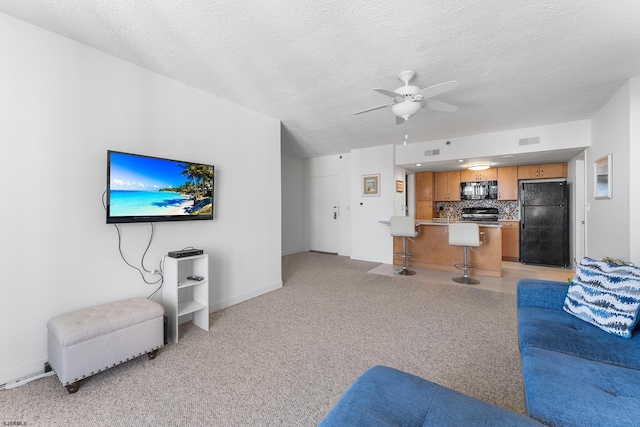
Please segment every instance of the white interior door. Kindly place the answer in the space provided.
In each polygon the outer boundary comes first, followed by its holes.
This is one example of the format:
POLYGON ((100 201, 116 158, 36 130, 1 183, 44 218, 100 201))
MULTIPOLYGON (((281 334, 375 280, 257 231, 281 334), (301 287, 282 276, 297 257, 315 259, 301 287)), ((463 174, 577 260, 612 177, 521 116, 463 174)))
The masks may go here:
POLYGON ((576 221, 575 228, 574 253, 574 258, 578 264, 585 255, 586 251, 585 243, 586 243, 586 188, 586 183, 585 164, 584 160, 576 160, 575 195, 575 217, 576 221))
POLYGON ((310 235, 309 240, 310 250, 337 254, 339 250, 339 180, 337 175, 332 176, 314 177, 310 178, 310 235))

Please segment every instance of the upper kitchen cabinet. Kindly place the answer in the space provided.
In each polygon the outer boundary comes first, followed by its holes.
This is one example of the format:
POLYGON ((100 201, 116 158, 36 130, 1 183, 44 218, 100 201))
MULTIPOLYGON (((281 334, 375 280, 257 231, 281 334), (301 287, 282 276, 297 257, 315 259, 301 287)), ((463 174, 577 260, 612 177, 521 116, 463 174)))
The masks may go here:
POLYGON ((415 199, 418 201, 433 201, 434 172, 417 172, 415 175, 415 199))
POLYGON ((498 194, 498 200, 518 200, 518 167, 513 166, 511 167, 507 167, 497 168, 498 194))
POLYGON ((518 166, 518 179, 538 179, 561 178, 567 178, 567 162, 562 163, 542 164, 536 165, 518 166))
POLYGON ((434 218, 434 207, 435 205, 433 200, 434 182, 434 172, 417 172, 415 175, 415 180, 416 218, 426 220, 434 218))
POLYGON ((460 201, 460 186, 461 178, 460 171, 448 171, 446 172, 438 172, 434 173, 434 183, 435 201, 460 201))
POLYGON ((493 181, 497 180, 497 168, 489 168, 489 169, 478 171, 468 170, 464 170, 460 171, 460 181, 463 182, 493 181))

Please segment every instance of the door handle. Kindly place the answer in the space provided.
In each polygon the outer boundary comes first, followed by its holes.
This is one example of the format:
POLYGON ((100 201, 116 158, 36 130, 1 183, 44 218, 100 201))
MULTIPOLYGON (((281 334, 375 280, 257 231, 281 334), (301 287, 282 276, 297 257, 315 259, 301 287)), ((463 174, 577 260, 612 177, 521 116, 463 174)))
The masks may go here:
POLYGON ((337 212, 334 211, 333 215, 333 219, 337 219, 337 212))

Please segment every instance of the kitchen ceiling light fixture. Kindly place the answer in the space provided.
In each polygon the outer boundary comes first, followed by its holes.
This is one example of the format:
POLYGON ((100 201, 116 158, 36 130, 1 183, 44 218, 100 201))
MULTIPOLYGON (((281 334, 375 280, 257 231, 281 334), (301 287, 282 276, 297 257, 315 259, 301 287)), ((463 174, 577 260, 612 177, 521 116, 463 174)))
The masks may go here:
POLYGON ((484 162, 480 163, 472 163, 467 165, 467 169, 470 170, 479 171, 489 169, 491 166, 491 164, 487 162, 484 162))

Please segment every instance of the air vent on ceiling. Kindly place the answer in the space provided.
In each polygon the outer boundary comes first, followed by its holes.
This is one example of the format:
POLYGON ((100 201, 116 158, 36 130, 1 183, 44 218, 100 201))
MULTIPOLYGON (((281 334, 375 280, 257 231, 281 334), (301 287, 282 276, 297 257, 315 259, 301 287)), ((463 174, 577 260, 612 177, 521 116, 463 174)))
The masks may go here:
POLYGON ((435 149, 431 150, 425 150, 424 153, 425 156, 432 156, 439 155, 440 153, 440 149, 435 149))
POLYGON ((540 137, 532 137, 530 138, 525 138, 521 139, 518 141, 519 145, 528 145, 539 144, 540 142, 540 137))

